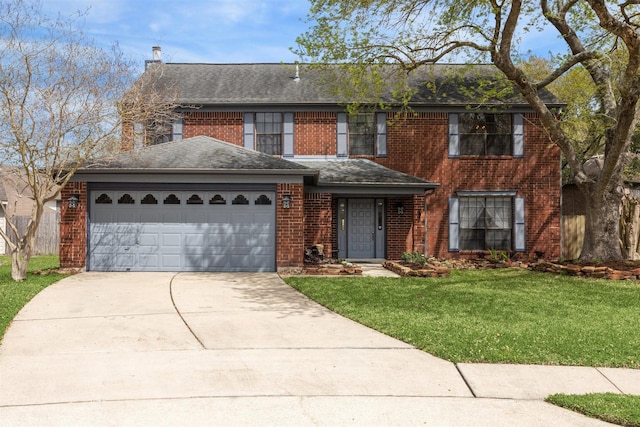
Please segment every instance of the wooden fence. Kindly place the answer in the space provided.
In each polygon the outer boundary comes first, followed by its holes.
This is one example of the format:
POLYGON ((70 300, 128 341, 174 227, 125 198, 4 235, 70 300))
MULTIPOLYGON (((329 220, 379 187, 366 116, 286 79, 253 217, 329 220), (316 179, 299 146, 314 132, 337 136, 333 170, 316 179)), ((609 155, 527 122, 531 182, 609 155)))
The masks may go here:
POLYGON ((562 259, 567 260, 573 260, 579 258, 584 240, 585 219, 585 215, 566 215, 562 217, 562 259))
MULTIPOLYGON (((43 214, 41 221, 36 234, 35 245, 33 255, 57 255, 59 251, 60 236, 59 235, 59 224, 60 218, 58 213, 51 212, 43 214)), ((20 233, 23 233, 30 219, 30 216, 16 216, 13 220, 20 233)), ((5 254, 9 253, 8 248, 5 249, 5 254)), ((15 240, 12 235, 12 241, 16 241, 15 240)))

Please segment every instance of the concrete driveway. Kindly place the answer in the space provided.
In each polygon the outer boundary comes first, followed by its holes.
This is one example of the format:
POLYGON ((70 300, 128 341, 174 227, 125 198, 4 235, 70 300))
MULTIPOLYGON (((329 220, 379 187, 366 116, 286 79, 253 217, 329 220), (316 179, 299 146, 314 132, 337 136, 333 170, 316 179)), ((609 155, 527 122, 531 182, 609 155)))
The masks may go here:
POLYGON ((605 424, 555 407, 538 399, 477 398, 456 366, 337 315, 311 301, 286 285, 276 274, 176 273, 90 273, 71 276, 44 290, 22 310, 6 334, 0 350, 0 426, 143 425, 296 425, 453 425, 460 426, 601 425, 605 424))

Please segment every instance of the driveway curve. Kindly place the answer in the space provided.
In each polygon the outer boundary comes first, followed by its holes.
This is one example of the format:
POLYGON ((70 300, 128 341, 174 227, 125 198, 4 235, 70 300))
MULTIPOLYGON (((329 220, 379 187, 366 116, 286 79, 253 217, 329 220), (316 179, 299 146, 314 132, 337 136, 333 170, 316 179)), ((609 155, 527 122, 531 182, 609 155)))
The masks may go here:
POLYGON ((602 424, 536 400, 476 398, 456 366, 342 317, 313 302, 286 285, 277 274, 217 273, 108 273, 90 272, 68 277, 42 291, 18 314, 0 346, 0 425, 312 425, 568 425, 585 426, 602 424))

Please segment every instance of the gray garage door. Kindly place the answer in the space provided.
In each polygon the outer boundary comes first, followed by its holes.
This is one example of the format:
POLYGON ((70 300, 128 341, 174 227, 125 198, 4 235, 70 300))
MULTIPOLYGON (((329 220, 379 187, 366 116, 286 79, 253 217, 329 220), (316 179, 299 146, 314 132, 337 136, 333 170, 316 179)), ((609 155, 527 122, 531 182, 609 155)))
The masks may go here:
POLYGON ((275 192, 235 191, 91 191, 90 196, 89 257, 88 269, 103 271, 275 271, 276 226, 275 215, 275 192))

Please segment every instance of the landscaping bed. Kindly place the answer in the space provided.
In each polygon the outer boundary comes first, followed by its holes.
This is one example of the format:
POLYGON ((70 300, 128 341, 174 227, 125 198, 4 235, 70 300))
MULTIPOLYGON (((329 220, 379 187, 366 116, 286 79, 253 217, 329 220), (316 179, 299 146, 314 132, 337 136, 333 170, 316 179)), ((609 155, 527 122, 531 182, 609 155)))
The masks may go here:
POLYGON ((440 260, 431 258, 425 259, 421 259, 414 255, 411 257, 405 257, 405 260, 399 261, 384 261, 383 266, 401 276, 406 277, 448 277, 452 270, 475 270, 505 268, 526 268, 530 265, 524 262, 509 260, 504 262, 495 260, 483 259, 450 259, 440 260), (411 258, 418 258, 418 262, 413 261, 411 258))
POLYGON ((326 262, 328 263, 310 264, 305 265, 301 274, 310 275, 340 276, 351 275, 362 275, 362 270, 358 265, 347 262, 326 262))
POLYGON ((384 261, 383 266, 401 276, 406 277, 448 277, 452 270, 480 270, 502 268, 524 268, 533 271, 546 272, 580 277, 599 278, 614 280, 640 280, 640 261, 620 261, 607 263, 589 264, 582 264, 567 262, 553 262, 542 260, 528 262, 513 260, 501 260, 481 258, 475 259, 456 259, 438 260, 430 258, 415 262, 409 260, 397 261, 384 261))
POLYGON ((573 263, 555 263, 547 261, 539 261, 528 266, 533 271, 539 271, 560 274, 566 274, 572 276, 596 278, 601 278, 613 280, 636 280, 640 279, 640 263, 637 261, 621 261, 610 263, 605 263, 592 265, 588 265, 573 263))

